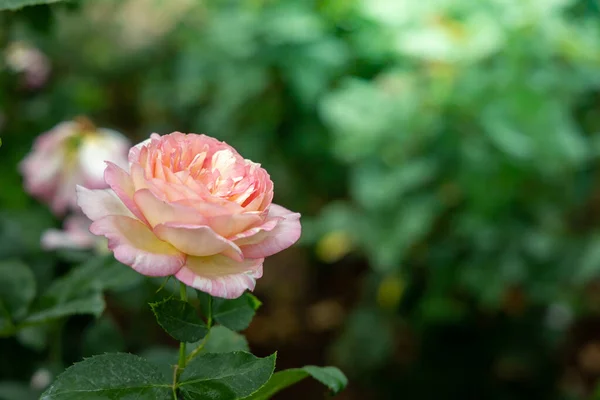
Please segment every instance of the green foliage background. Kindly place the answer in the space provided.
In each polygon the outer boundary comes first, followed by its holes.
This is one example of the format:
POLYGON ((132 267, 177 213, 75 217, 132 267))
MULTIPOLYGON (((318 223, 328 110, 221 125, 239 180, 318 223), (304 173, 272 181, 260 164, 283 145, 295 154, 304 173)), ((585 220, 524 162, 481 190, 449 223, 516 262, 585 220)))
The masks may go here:
MULTIPOLYGON (((121 130, 137 142, 152 132, 203 132, 232 144, 246 157, 259 162, 273 175, 277 202, 304 215, 303 247, 312 263, 312 290, 339 293, 350 305, 344 322, 328 340, 327 357, 349 374, 352 385, 345 398, 468 399, 583 399, 589 396, 600 373, 600 362, 593 360, 593 349, 599 345, 600 222, 598 169, 600 158, 600 16, 596 0, 387 0, 89 1, 30 7, 1 13, 0 40, 4 48, 17 39, 31 43, 46 53, 53 71, 44 88, 29 91, 5 64, 0 74, 1 149, 0 157, 0 259, 27 263, 41 289, 70 266, 63 253, 50 257, 39 248, 39 234, 57 221, 24 193, 15 166, 30 148, 34 137, 59 122, 83 113, 100 125, 121 130), (321 289, 323 272, 352 278, 353 285, 339 279, 339 288, 321 289)), ((21 337, 21 349, 2 354, 0 373, 12 381, 25 379, 35 361, 11 370, 12 361, 32 343, 21 337)), ((137 340, 115 335, 119 347, 137 340)), ((144 343, 127 348, 143 352, 144 343)))

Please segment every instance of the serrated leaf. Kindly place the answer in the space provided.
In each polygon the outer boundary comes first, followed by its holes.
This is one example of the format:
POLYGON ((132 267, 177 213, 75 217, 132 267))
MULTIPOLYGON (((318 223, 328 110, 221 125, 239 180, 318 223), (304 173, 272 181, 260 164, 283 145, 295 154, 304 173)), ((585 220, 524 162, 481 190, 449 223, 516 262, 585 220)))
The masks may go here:
POLYGON ((255 315, 255 312, 261 304, 259 300, 256 297, 249 293, 245 293, 240 297, 232 300, 217 298, 213 298, 212 316, 215 321, 235 331, 240 331, 247 328, 255 315))
POLYGON ((170 399, 172 391, 171 386, 165 379, 155 366, 142 358, 131 354, 120 353, 95 356, 73 365, 60 375, 47 391, 42 394, 41 400, 71 400, 126 399, 170 399))
POLYGON ((35 5, 48 4, 61 2, 66 0, 0 0, 0 11, 5 10, 14 10, 22 8, 26 6, 31 6, 35 5))
POLYGON ((85 297, 68 301, 64 303, 55 304, 47 308, 42 309, 28 316, 24 321, 24 325, 31 325, 61 318, 67 316, 79 314, 91 314, 98 318, 101 315, 105 307, 104 299, 101 293, 95 292, 85 297))
POLYGON ((214 400, 229 400, 246 397, 252 394, 267 382, 271 376, 275 366, 276 354, 263 358, 258 358, 249 353, 244 352, 220 353, 219 354, 209 353, 198 356, 188 365, 181 376, 179 389, 185 400, 207 399, 214 400))
POLYGON ((199 340, 205 336, 208 331, 207 327, 195 310, 189 303, 173 298, 169 298, 158 302, 149 304, 150 305, 159 325, 173 338, 181 342, 194 342, 199 340))
POLYGON ((328 387, 335 395, 346 387, 348 382, 346 377, 338 368, 329 367, 306 366, 302 368, 292 369, 276 372, 267 383, 256 392, 243 400, 265 400, 269 399, 274 395, 284 389, 310 376, 328 387))
POLYGON ((0 263, 0 301, 0 333, 5 330, 11 327, 15 322, 24 317, 35 295, 36 289, 35 277, 29 267, 21 262, 16 261, 7 261, 0 263))

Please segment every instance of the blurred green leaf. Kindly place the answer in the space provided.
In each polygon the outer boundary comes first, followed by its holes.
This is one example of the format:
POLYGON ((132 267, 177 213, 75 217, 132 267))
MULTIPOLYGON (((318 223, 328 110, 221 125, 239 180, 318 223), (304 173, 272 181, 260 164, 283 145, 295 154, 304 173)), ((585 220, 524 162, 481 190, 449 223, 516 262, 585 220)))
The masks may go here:
POLYGON ((26 314, 29 307, 35 296, 36 290, 35 278, 32 272, 26 265, 18 261, 4 261, 0 263, 0 276, 4 276, 0 281, 0 333, 5 332, 11 334, 13 329, 26 314))
POLYGON ((93 292, 83 297, 69 300, 55 304, 40 307, 32 312, 23 322, 27 325, 43 323, 62 318, 68 316, 75 315, 90 314, 96 317, 100 316, 104 310, 105 306, 103 295, 97 292, 93 292))
POLYGON ((91 291, 118 290, 126 289, 139 283, 143 278, 140 274, 134 271, 130 268, 114 260, 112 257, 92 257, 85 263, 74 268, 66 275, 54 281, 44 296, 53 298, 60 302, 66 299, 73 298, 91 291))
POLYGON ((115 352, 121 352, 125 350, 125 341, 118 327, 112 319, 106 316, 104 316, 96 320, 92 321, 90 325, 86 328, 83 334, 82 345, 82 356, 87 357, 97 354, 101 354, 115 352))
MULTIPOLYGON (((56 3, 66 0, 0 0, 0 10, 14 10, 19 9, 23 7, 36 5, 56 3)), ((73 0, 68 0, 71 1, 73 0)))

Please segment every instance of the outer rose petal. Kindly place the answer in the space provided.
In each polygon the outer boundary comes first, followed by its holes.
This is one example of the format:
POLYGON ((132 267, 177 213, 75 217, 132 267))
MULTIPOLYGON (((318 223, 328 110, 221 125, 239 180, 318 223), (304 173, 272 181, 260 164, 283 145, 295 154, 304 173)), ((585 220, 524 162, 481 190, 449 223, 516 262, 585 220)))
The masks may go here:
POLYGON ((282 217, 284 219, 279 221, 275 227, 269 231, 264 230, 253 236, 236 241, 242 250, 245 258, 263 258, 279 252, 293 245, 300 237, 301 233, 300 214, 292 212, 276 204, 271 204, 267 221, 272 218, 282 217))
POLYGON ((166 223, 157 225, 154 229, 154 232, 159 239, 169 243, 179 250, 186 254, 193 256, 210 256, 222 253, 235 260, 241 262, 243 258, 242 252, 237 245, 230 241, 215 233, 210 227, 206 226, 166 223))
POLYGON ((232 299, 241 296, 246 289, 253 290, 256 284, 256 280, 262 276, 262 264, 265 259, 258 259, 246 260, 242 262, 237 262, 227 257, 220 255, 208 257, 188 257, 186 264, 175 276, 178 280, 187 285, 217 297, 232 299))
POLYGON ((111 162, 106 162, 107 166, 104 172, 104 178, 106 182, 114 191, 128 209, 140 220, 144 222, 147 222, 142 212, 138 208, 133 199, 135 190, 132 179, 128 173, 113 163, 111 162))
POLYGON ((87 189, 81 186, 76 186, 78 204, 81 208, 84 214, 93 221, 95 221, 108 215, 134 217, 130 210, 129 210, 111 189, 103 189, 93 190, 87 189))
POLYGON ((121 216, 107 216, 96 221, 91 225, 90 230, 94 235, 104 235, 108 240, 108 248, 114 252, 116 260, 130 266, 139 273, 149 276, 168 276, 177 273, 185 263, 186 256, 172 246, 158 239, 154 234, 145 224, 132 218, 121 216))

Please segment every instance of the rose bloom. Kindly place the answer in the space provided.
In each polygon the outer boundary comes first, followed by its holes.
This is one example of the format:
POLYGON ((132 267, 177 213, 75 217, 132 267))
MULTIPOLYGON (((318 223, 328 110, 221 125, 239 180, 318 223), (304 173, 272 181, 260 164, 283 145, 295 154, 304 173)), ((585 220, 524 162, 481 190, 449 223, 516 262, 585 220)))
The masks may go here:
POLYGON ((76 193, 76 185, 82 185, 91 188, 107 188, 103 177, 105 166, 104 160, 108 160, 122 166, 127 166, 127 153, 131 144, 126 138, 117 132, 109 129, 96 128, 88 121, 84 119, 76 121, 63 122, 37 138, 31 151, 21 163, 19 167, 24 177, 24 185, 26 190, 35 197, 48 204, 56 215, 63 216, 69 208, 78 212, 76 193))
POLYGON ((104 235, 108 240, 108 245, 119 261, 148 276, 174 276, 185 284, 218 297, 237 298, 247 289, 254 290, 256 279, 261 277, 264 258, 291 246, 299 239, 301 232, 300 215, 273 203, 273 184, 267 172, 257 164, 242 157, 230 146, 208 136, 175 132, 164 136, 152 134, 150 138, 132 148, 129 153, 129 168, 125 171, 109 161, 104 176, 111 189, 94 190, 78 187, 79 206, 93 222, 89 230, 96 235, 104 235))

